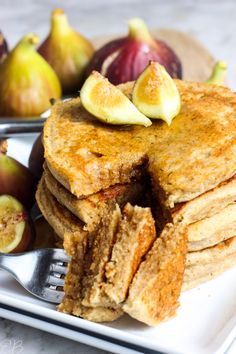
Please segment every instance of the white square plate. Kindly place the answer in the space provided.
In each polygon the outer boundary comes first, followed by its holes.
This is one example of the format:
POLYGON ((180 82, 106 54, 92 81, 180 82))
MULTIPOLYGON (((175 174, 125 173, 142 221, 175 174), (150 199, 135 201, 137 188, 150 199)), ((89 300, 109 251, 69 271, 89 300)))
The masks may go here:
MULTIPOLYGON (((28 294, 14 279, 4 272, 0 270, 0 316, 19 322, 84 343, 116 353, 129 354, 133 353, 204 354, 224 354, 236 336, 236 266, 215 279, 182 294, 180 300, 181 305, 178 310, 177 315, 174 319, 165 322, 154 328, 148 327, 126 316, 108 324, 98 324, 57 312, 55 306, 39 300, 28 294)), ((9 154, 26 164, 32 141, 32 137, 22 139, 11 139, 9 146, 9 154)))

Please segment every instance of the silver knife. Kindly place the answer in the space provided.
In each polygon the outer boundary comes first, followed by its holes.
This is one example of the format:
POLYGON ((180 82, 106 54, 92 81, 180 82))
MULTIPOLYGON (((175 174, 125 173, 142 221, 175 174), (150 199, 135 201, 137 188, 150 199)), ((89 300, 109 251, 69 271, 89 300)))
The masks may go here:
POLYGON ((15 136, 13 137, 38 133, 42 131, 43 125, 46 119, 47 118, 31 119, 24 120, 20 119, 7 119, 1 118, 0 121, 0 138, 5 138, 15 136))

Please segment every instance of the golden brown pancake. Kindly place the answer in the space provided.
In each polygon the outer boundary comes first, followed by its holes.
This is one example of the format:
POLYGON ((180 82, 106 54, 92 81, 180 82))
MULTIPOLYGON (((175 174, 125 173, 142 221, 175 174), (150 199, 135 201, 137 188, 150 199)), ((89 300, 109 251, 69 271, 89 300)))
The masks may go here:
MULTIPOLYGON (((93 194, 112 185, 127 183, 140 172, 140 167, 148 161, 148 170, 152 177, 153 186, 157 191, 162 204, 172 208, 176 204, 190 200, 215 187, 220 183, 232 177, 236 171, 236 95, 227 88, 207 84, 175 81, 181 95, 182 105, 181 111, 170 126, 159 120, 154 120, 152 126, 146 128, 139 126, 110 126, 99 122, 81 106, 79 98, 57 104, 53 107, 51 116, 46 122, 44 130, 44 137, 45 155, 48 166, 54 177, 70 191, 78 197, 93 194)), ((119 88, 129 95, 132 90, 133 83, 122 84, 119 88)))
POLYGON ((84 223, 81 221, 68 210, 62 206, 50 192, 47 188, 44 177, 43 175, 37 187, 36 198, 37 202, 40 209, 43 215, 48 222, 52 227, 58 236, 63 239, 65 234, 67 233, 71 234, 75 233, 80 235, 82 240, 83 238, 87 239, 88 233, 84 228, 84 223))
MULTIPOLYGON (((209 211, 210 216, 186 225, 188 233, 188 251, 196 251, 213 246, 223 241, 236 235, 236 202, 233 202, 225 206, 223 202, 222 204, 218 203, 218 212, 211 214, 209 211)), ((155 209, 156 223, 159 230, 162 230, 169 219, 165 219, 160 206, 155 209)), ((199 218, 202 214, 205 207, 204 203, 200 212, 199 218)), ((216 206, 212 202, 212 209, 216 210, 216 206)), ((193 200, 186 204, 186 208, 188 208, 187 204, 193 204, 193 200)), ((206 210, 210 204, 210 200, 206 206, 206 210)), ((185 218, 181 222, 185 224, 185 218)), ((178 225, 178 220, 174 222, 178 225)), ((198 217, 195 215, 194 219, 198 217)), ((201 196, 196 199, 201 198, 201 196)), ((213 202, 215 199, 213 197, 213 202)))
POLYGON ((95 322, 113 321, 122 315, 123 311, 120 309, 115 309, 111 307, 98 307, 94 309, 90 307, 86 307, 82 305, 81 290, 81 282, 84 270, 83 263, 87 245, 88 232, 83 230, 83 223, 65 208, 58 203, 58 202, 48 190, 45 184, 43 176, 38 186, 36 197, 40 208, 45 218, 61 238, 64 238, 64 247, 68 254, 72 257, 66 277, 64 286, 65 296, 62 302, 58 307, 59 311, 76 315, 95 322))
POLYGON ((197 286, 202 283, 214 278, 228 269, 236 265, 236 236, 235 236, 216 245, 197 252, 191 252, 187 253, 186 262, 186 268, 185 270, 182 291, 190 289, 197 286))
POLYGON ((44 168, 44 177, 47 188, 59 202, 86 224, 86 228, 90 230, 94 229, 102 216, 106 215, 110 210, 114 209, 116 203, 122 207, 129 201, 133 204, 135 204, 143 198, 145 187, 142 181, 132 181, 131 183, 122 185, 118 184, 82 199, 79 199, 72 194, 57 181, 50 172, 45 163, 44 168))
POLYGON ((87 307, 82 305, 82 281, 84 273, 84 260, 86 252, 85 248, 81 249, 80 244, 80 240, 74 235, 69 234, 65 234, 65 238, 64 245, 66 251, 72 257, 68 267, 68 271, 65 278, 65 282, 64 289, 65 295, 63 300, 61 304, 59 305, 58 310, 65 313, 70 314, 81 317, 94 322, 100 322, 113 321, 119 317, 123 314, 122 310, 117 308, 115 309, 111 307, 95 307, 97 308, 87 307))
POLYGON ((216 187, 187 202, 183 203, 177 204, 175 208, 169 209, 168 210, 162 206, 164 215, 166 219, 175 223, 180 221, 184 221, 184 223, 189 224, 203 219, 208 218, 217 213, 218 213, 228 205, 236 201, 236 175, 227 180, 221 183, 216 187))
POLYGON ((167 224, 161 234, 156 240, 137 271, 130 286, 128 296, 123 308, 130 316, 151 326, 155 326, 163 320, 174 316, 179 305, 178 299, 180 294, 184 275, 187 246, 187 235, 184 229, 172 225, 174 224, 167 224))
POLYGON ((105 293, 117 304, 122 303, 126 298, 130 284, 143 258, 151 247, 156 238, 155 222, 152 215, 150 208, 142 208, 138 206, 133 206, 129 203, 123 208, 122 217, 118 225, 118 230, 116 236, 116 241, 113 247, 110 260, 106 265, 106 278, 105 293))

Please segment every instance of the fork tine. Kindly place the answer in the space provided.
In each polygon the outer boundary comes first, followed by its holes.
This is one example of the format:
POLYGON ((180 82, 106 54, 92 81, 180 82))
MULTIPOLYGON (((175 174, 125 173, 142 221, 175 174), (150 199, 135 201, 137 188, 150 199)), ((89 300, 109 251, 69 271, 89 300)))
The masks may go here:
POLYGON ((68 270, 66 266, 62 266, 57 264, 51 264, 50 269, 51 272, 60 273, 58 274, 63 274, 63 275, 67 273, 68 270))
POLYGON ((64 292, 62 291, 55 290, 48 288, 44 288, 43 296, 47 301, 55 303, 59 303, 63 300, 64 294, 64 292))
POLYGON ((64 249, 54 249, 53 256, 53 260, 55 261, 68 263, 70 260, 70 258, 66 253, 64 249))
POLYGON ((49 285, 62 286, 64 285, 64 279, 62 279, 58 277, 51 275, 49 275, 48 279, 47 277, 47 282, 49 285))

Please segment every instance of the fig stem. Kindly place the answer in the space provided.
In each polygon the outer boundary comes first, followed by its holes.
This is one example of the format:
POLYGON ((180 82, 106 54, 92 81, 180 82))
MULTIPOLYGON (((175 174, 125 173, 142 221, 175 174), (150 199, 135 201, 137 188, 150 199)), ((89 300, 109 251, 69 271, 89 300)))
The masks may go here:
POLYGON ((35 34, 33 33, 31 33, 26 35, 19 41, 14 50, 15 50, 19 48, 25 48, 25 49, 34 47, 39 41, 39 37, 35 34))
POLYGON ((152 38, 146 25, 144 21, 140 18, 133 18, 128 21, 129 32, 129 36, 130 38, 146 42, 154 42, 153 38, 152 38))
POLYGON ((227 72, 227 64, 223 61, 218 61, 213 68, 212 73, 206 82, 206 83, 220 85, 224 85, 225 83, 225 79, 227 72))
POLYGON ((52 12, 51 23, 51 31, 52 33, 56 33, 60 32, 62 35, 62 33, 66 33, 71 31, 71 28, 68 21, 67 17, 62 9, 58 8, 52 12))

